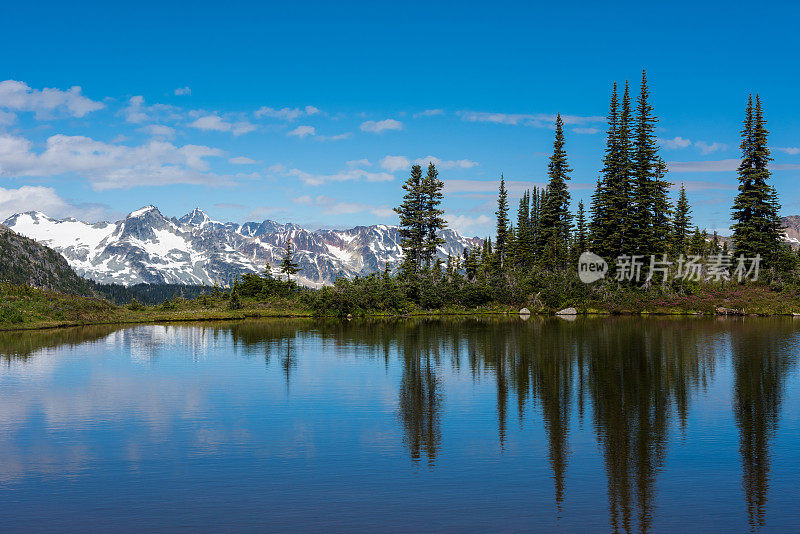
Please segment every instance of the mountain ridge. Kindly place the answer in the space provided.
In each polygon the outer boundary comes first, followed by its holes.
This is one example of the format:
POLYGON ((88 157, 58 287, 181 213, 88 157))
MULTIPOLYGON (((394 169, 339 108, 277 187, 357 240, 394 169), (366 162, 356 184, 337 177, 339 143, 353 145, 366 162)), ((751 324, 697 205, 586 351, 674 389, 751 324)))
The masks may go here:
MULTIPOLYGON (((363 276, 383 269, 387 261, 392 269, 397 267, 402 257, 399 228, 386 225, 357 226, 342 230, 322 229, 311 231, 292 223, 281 223, 269 220, 238 223, 215 221, 198 207, 179 218, 165 216, 152 204, 132 212, 120 221, 89 223, 72 218, 54 219, 41 212, 32 211, 11 215, 2 223, 17 232, 52 248, 61 254, 79 275, 99 282, 131 285, 139 283, 229 284, 237 275, 268 270, 278 276, 278 266, 284 255, 287 240, 292 239, 294 258, 302 270, 297 277, 300 283, 313 287, 331 284, 339 277, 363 276)), ((479 245, 481 239, 464 237, 448 228, 440 233, 446 242, 437 250, 440 257, 462 253, 464 248, 479 245)))

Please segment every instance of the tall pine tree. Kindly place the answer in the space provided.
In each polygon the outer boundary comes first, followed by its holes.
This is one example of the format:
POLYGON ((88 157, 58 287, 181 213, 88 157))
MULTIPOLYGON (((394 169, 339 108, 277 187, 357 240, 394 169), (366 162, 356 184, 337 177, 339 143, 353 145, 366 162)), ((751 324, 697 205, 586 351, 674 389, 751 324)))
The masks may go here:
POLYGON ((422 265, 429 269, 436 255, 437 247, 446 241, 438 235, 446 226, 446 222, 443 217, 444 211, 438 208, 442 203, 444 183, 438 178, 438 173, 433 162, 430 162, 426 174, 421 183, 422 193, 422 212, 421 216, 425 232, 425 241, 422 251, 422 265))
POLYGON ((658 120, 654 113, 647 84, 646 73, 643 69, 640 91, 637 101, 635 133, 633 148, 632 173, 633 177, 633 216, 630 227, 631 231, 630 241, 635 253, 647 256, 666 252, 667 242, 663 237, 669 234, 671 207, 668 194, 669 184, 665 179, 666 165, 658 153, 659 149, 656 137, 656 127, 658 120))
POLYGON ((409 275, 416 275, 422 267, 426 233, 427 233, 426 222, 423 216, 424 206, 423 182, 421 167, 417 165, 412 165, 409 179, 402 185, 405 192, 402 204, 393 210, 398 214, 400 221, 401 246, 404 253, 404 259, 401 267, 404 274, 409 275))
POLYGON ((777 193, 770 183, 770 172, 767 164, 772 160, 767 143, 768 133, 759 96, 757 94, 754 110, 752 95, 748 99, 741 142, 742 160, 738 168, 739 180, 738 193, 733 206, 733 234, 732 238, 736 254, 752 257, 758 254, 768 263, 774 263, 777 259, 780 248, 781 222, 778 215, 779 207, 777 193))
POLYGON ((501 178, 498 197, 498 208, 495 213, 496 217, 496 232, 495 251, 498 267, 502 269, 504 267, 507 253, 508 233, 508 227, 509 223, 508 214, 508 198, 503 175, 501 173, 501 178))
POLYGON ((691 216, 691 208, 689 203, 684 185, 682 183, 672 225, 671 253, 676 256, 687 254, 689 235, 692 217, 691 216))
POLYGON ((568 263, 569 241, 572 216, 569 210, 570 198, 566 182, 570 179, 569 174, 572 170, 568 164, 563 131, 563 122, 559 113, 556 119, 555 137, 553 151, 548 166, 548 174, 549 180, 546 193, 546 199, 541 211, 539 222, 540 238, 542 257, 540 263, 543 267, 551 269, 562 269, 567 267, 568 263))

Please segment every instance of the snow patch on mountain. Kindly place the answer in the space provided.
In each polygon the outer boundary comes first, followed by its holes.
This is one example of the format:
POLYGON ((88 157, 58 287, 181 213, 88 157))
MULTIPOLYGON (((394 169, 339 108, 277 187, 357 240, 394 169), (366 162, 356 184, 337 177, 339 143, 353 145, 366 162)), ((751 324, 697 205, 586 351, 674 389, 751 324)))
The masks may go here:
MULTIPOLYGON (((23 235, 57 250, 80 275, 100 282, 121 284, 154 283, 228 284, 239 274, 269 270, 277 277, 288 239, 292 240, 295 260, 302 270, 297 276, 298 282, 314 287, 330 284, 340 277, 363 276, 383 269, 387 261, 392 269, 398 266, 402 258, 401 238, 397 227, 384 225, 360 226, 351 229, 310 231, 291 223, 282 224, 269 220, 240 224, 215 221, 198 208, 178 219, 164 217, 152 204, 132 212, 121 221, 91 224, 73 219, 53 219, 40 212, 27 212, 10 216, 3 224, 23 235)), ((465 248, 481 244, 478 238, 464 238, 451 229, 440 233, 445 241, 438 249, 440 257, 461 254, 465 248)))

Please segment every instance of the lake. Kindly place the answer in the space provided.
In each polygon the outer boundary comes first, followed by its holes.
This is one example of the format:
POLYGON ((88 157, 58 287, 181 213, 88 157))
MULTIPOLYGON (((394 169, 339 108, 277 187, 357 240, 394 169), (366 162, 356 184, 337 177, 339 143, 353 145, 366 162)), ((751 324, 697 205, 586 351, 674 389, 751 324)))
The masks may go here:
POLYGON ((345 531, 774 532, 797 531, 800 520, 800 381, 800 319, 784 318, 535 318, 344 321, 284 320, 94 328, 0 333, 0 526, 2 532, 65 531, 345 531))

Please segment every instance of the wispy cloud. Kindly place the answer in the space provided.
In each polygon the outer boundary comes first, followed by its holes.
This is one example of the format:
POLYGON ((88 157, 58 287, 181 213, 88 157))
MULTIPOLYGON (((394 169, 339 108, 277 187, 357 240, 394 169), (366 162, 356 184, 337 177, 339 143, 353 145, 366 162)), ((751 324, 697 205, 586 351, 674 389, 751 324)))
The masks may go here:
POLYGON ((739 159, 724 159, 726 160, 706 161, 676 162, 670 162, 667 164, 670 172, 727 172, 736 171, 740 163, 739 159))
POLYGON ((250 165, 259 163, 255 160, 247 157, 239 156, 228 159, 229 163, 237 165, 250 165))
POLYGON ((315 186, 331 182, 359 181, 374 182, 384 182, 394 180, 394 175, 384 172, 370 172, 360 168, 352 168, 335 173, 329 174, 323 174, 311 173, 295 168, 287 168, 280 164, 270 166, 269 172, 288 177, 296 177, 305 184, 315 186))
POLYGON ((144 133, 146 133, 154 137, 165 138, 173 138, 175 135, 175 130, 169 126, 163 125, 159 125, 155 124, 153 125, 148 125, 138 129, 144 133))
POLYGON ((392 119, 383 119, 385 120, 377 121, 369 120, 362 123, 360 129, 365 132, 378 133, 389 130, 402 130, 403 126, 402 122, 392 119))
POLYGON ((708 143, 704 141, 696 141, 694 144, 695 147, 699 148, 702 154, 707 154, 712 153, 718 151, 726 150, 728 147, 728 145, 722 143, 716 142, 708 143))
POLYGON ((427 117, 438 116, 444 115, 444 110, 440 109, 429 109, 421 112, 416 113, 412 116, 415 118, 427 117))
POLYGON ((181 88, 176 88, 174 91, 174 95, 179 96, 184 96, 191 95, 191 91, 190 87, 186 86, 181 88))
POLYGON ((292 200, 298 204, 318 206, 324 215, 338 215, 351 214, 363 212, 369 212, 377 217, 386 218, 392 217, 395 215, 392 209, 386 206, 378 206, 362 203, 342 200, 321 195, 312 198, 310 195, 303 195, 292 200))
POLYGON ((297 127, 286 135, 291 136, 295 136, 301 138, 309 136, 314 136, 316 132, 315 127, 306 125, 302 125, 297 127))
POLYGON ((391 172, 409 169, 412 164, 421 165, 419 166, 427 167, 429 163, 433 163, 438 169, 443 170, 457 168, 465 169, 474 167, 479 165, 477 162, 465 159, 457 160, 443 160, 434 156, 428 156, 412 160, 405 156, 394 156, 388 155, 380 160, 381 167, 391 172))
POLYGON ((171 121, 178 120, 182 118, 179 108, 170 105, 160 104, 147 105, 143 96, 138 95, 130 98, 127 103, 127 106, 122 109, 121 112, 127 122, 137 124, 148 122, 163 121, 171 121))
POLYGON ((280 109, 264 106, 255 111, 254 114, 257 118, 272 118, 291 122, 303 116, 313 116, 322 112, 315 106, 308 105, 303 108, 293 108, 285 107, 280 109))
POLYGON ((589 135, 598 133, 601 131, 597 128, 591 127, 577 127, 572 129, 573 132, 579 134, 589 134, 589 135))
POLYGON ((53 88, 33 89, 24 82, 12 80, 0 81, 0 108, 21 112, 33 112, 37 118, 48 118, 59 113, 74 117, 83 117, 94 111, 104 108, 104 104, 92 100, 82 95, 81 87, 74 86, 65 91, 53 88))
MULTIPOLYGON (((458 194, 471 193, 495 193, 498 191, 500 180, 471 180, 449 179, 444 181, 446 193, 458 194)), ((521 193, 529 189, 536 187, 542 188, 547 185, 543 182, 505 180, 505 186, 508 191, 514 193, 521 193)), ((593 189, 595 184, 584 183, 580 182, 568 182, 569 189, 574 190, 580 190, 593 189)))
POLYGON ((783 152, 790 155, 795 155, 800 154, 800 147, 776 147, 775 150, 783 152))
MULTIPOLYGON (((556 115, 550 114, 517 114, 471 111, 460 111, 456 113, 463 120, 469 122, 483 122, 512 125, 521 125, 539 128, 554 128, 556 115)), ((599 116, 560 115, 565 125, 582 125, 606 121, 605 117, 599 116)))
POLYGON ((370 161, 368 159, 364 158, 363 159, 353 160, 347 161, 346 163, 348 167, 368 167, 372 165, 370 161))
POLYGON ((671 139, 658 139, 658 141, 664 148, 669 149, 679 149, 688 147, 692 144, 691 140, 678 136, 671 139))
POLYGON ((227 119, 215 114, 201 116, 194 121, 188 126, 204 131, 210 131, 229 132, 236 136, 242 135, 254 131, 256 126, 246 121, 238 121, 232 122, 227 119))

